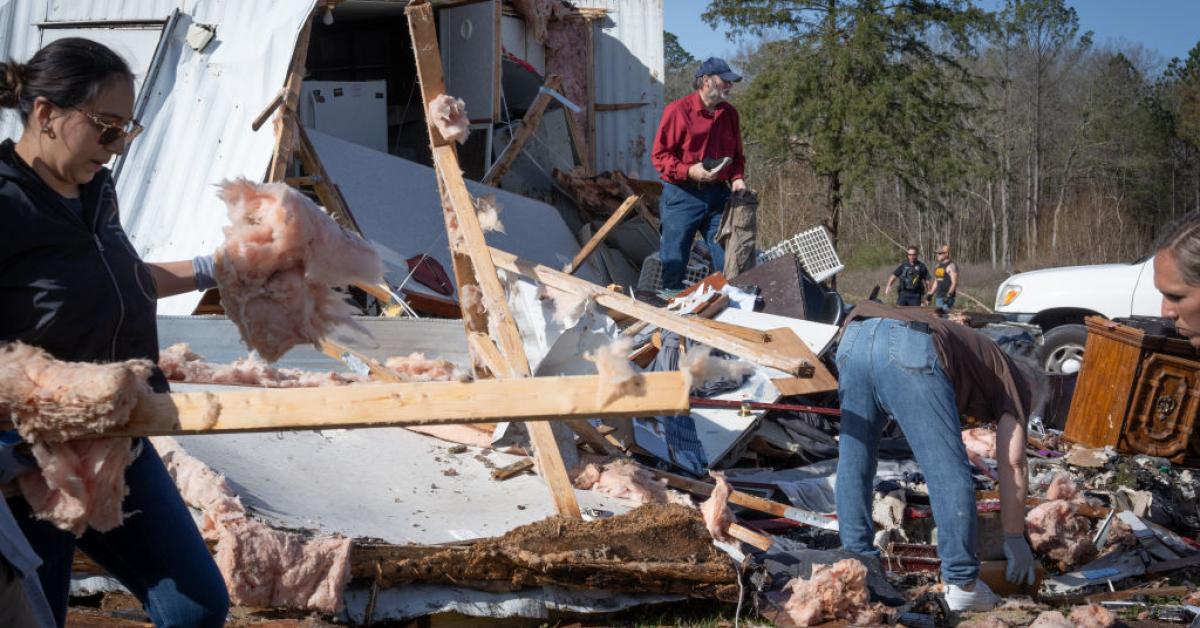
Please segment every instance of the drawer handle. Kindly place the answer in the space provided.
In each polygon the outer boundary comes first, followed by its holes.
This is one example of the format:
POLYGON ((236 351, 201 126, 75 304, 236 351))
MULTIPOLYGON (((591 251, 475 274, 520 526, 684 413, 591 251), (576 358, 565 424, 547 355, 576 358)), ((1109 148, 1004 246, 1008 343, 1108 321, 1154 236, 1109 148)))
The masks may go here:
POLYGON ((1177 400, 1172 396, 1161 396, 1156 400, 1155 407, 1160 419, 1165 419, 1177 409, 1177 400))

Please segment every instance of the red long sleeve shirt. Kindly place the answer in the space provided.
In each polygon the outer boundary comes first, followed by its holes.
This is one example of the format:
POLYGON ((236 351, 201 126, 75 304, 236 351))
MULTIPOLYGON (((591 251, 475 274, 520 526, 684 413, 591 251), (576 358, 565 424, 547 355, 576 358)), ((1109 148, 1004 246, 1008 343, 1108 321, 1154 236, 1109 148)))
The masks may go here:
POLYGON ((717 179, 729 181, 744 178, 745 159, 740 134, 739 114, 733 106, 725 102, 719 103, 711 112, 705 108, 698 93, 694 92, 671 103, 665 108, 654 141, 652 153, 652 163, 664 181, 677 184, 688 181, 687 171, 690 166, 707 158, 731 157, 734 161, 718 173, 717 179))

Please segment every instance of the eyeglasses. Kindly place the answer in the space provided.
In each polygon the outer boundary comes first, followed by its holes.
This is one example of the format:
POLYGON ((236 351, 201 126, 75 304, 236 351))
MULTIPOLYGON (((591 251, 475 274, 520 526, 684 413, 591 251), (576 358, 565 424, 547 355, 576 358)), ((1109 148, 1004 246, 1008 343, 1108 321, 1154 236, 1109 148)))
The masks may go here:
POLYGON ((948 255, 948 251, 937 251, 936 254, 939 255, 948 255))
POLYGON ((119 124, 115 124, 105 120, 97 114, 76 108, 82 114, 89 118, 99 131, 98 142, 103 147, 123 139, 128 143, 138 136, 144 129, 136 120, 131 119, 119 124))

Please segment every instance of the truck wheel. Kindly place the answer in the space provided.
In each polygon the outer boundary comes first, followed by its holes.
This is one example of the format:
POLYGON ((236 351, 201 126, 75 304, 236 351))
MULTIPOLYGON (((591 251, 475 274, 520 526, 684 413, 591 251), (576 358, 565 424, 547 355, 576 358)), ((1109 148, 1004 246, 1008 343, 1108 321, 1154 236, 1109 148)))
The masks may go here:
POLYGON ((1039 355, 1043 367, 1047 372, 1064 374, 1071 374, 1076 373, 1081 369, 1087 334, 1086 326, 1077 324, 1067 324, 1052 328, 1043 335, 1043 344, 1040 350, 1039 355))

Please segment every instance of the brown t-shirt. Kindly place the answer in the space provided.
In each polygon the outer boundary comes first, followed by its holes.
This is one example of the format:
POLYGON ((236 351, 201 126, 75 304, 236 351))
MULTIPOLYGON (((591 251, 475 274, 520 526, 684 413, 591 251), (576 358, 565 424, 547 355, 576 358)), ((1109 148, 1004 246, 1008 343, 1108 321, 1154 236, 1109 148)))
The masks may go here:
POLYGON ((1028 382, 1012 360, 995 342, 983 334, 964 325, 940 318, 931 312, 915 308, 899 308, 865 300, 852 309, 842 327, 857 320, 881 318, 928 323, 943 369, 955 388, 957 407, 961 413, 983 421, 998 422, 1004 413, 1010 413, 1024 424, 1028 420, 1033 396, 1028 382))

